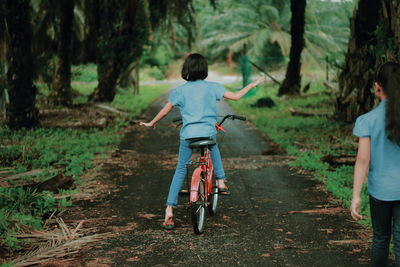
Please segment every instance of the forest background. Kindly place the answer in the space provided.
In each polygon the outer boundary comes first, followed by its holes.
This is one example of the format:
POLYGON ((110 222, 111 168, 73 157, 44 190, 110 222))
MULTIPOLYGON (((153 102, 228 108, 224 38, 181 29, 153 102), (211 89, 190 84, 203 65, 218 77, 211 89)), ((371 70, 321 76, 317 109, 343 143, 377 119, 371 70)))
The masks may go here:
MULTIPOLYGON (((244 115, 276 144, 264 154, 288 154, 293 156, 292 166, 321 180, 343 206, 349 206, 351 198, 352 174, 357 143, 351 133, 355 118, 373 108, 377 102, 371 90, 374 70, 379 64, 387 60, 400 61, 400 1, 376 0, 331 1, 279 0, 173 0, 169 1, 149 0, 132 1, 118 0, 5 0, 0 5, 0 104, 2 115, 0 134, 0 254, 20 250, 29 245, 29 239, 23 238, 21 234, 46 227, 46 220, 71 205, 79 196, 79 189, 90 184, 90 173, 96 170, 96 159, 106 157, 121 140, 124 128, 135 122, 141 112, 155 99, 169 90, 170 86, 157 80, 179 79, 180 67, 185 57, 192 52, 203 53, 211 64, 210 71, 222 76, 236 76, 241 78, 226 87, 235 90, 248 83, 256 76, 265 75, 270 81, 250 93, 244 101, 230 104, 238 113, 244 115)), ((368 210, 364 204, 361 211, 367 217, 362 223, 369 225, 368 210)), ((363 198, 365 204, 367 197, 365 188, 363 198)))

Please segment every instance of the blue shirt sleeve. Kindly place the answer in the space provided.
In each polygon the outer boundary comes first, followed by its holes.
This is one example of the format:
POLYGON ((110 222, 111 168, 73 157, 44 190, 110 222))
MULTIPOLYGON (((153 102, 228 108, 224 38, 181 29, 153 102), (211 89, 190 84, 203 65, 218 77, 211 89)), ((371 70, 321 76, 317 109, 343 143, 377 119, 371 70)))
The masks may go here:
POLYGON ((182 96, 178 90, 176 89, 178 88, 174 88, 170 94, 169 94, 168 98, 168 102, 169 102, 174 106, 180 106, 182 105, 182 101, 181 100, 182 96))
POLYGON ((359 116, 356 121, 355 126, 353 129, 353 135, 360 137, 360 138, 369 137, 371 136, 371 133, 368 121, 364 116, 359 116))
POLYGON ((216 96, 216 100, 219 101, 221 100, 224 95, 226 91, 226 89, 221 84, 217 83, 216 82, 215 90, 216 96))

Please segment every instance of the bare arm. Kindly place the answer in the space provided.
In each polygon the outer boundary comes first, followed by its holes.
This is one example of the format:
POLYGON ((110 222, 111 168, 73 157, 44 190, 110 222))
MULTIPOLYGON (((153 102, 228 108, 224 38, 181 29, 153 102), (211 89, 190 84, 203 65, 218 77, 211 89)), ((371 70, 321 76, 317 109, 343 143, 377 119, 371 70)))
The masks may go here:
POLYGON ((358 149, 355 167, 354 174, 353 195, 351 207, 351 214, 353 218, 357 221, 363 218, 359 213, 359 208, 361 204, 361 199, 360 197, 363 184, 368 173, 369 166, 370 160, 370 137, 360 138, 359 141, 358 149))
POLYGON ((259 84, 265 81, 265 78, 263 77, 256 80, 256 81, 251 83, 239 91, 235 92, 226 91, 224 95, 225 98, 236 101, 243 97, 246 94, 253 88, 254 88, 259 84))
POLYGON ((170 102, 167 102, 167 103, 159 112, 153 119, 153 120, 147 123, 143 122, 140 122, 140 126, 141 125, 148 127, 152 127, 159 121, 163 118, 172 110, 173 106, 170 102))

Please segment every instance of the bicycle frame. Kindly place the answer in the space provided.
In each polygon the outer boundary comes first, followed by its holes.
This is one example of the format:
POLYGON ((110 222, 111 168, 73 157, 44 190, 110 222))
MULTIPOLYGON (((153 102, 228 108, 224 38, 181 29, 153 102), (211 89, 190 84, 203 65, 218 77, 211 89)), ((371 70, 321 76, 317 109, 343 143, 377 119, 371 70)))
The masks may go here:
POLYGON ((200 158, 200 165, 194 171, 191 179, 190 192, 189 203, 193 203, 197 202, 199 198, 199 194, 198 190, 200 182, 204 182, 205 194, 204 199, 206 203, 208 203, 210 194, 213 192, 212 178, 213 174, 213 166, 211 158, 209 149, 205 148, 200 158))
MULTIPOLYGON (((187 171, 187 183, 189 191, 189 202, 188 211, 190 209, 194 232, 200 235, 203 231, 206 219, 205 211, 207 207, 210 215, 212 216, 216 213, 218 202, 218 190, 216 181, 213 181, 213 173, 214 169, 210 153, 210 146, 215 145, 215 142, 206 143, 203 145, 195 145, 200 149, 201 155, 198 161, 191 164, 196 166, 189 183, 189 174, 187 171)), ((215 125, 217 131, 227 132, 222 126, 222 123, 227 119, 233 119, 246 120, 245 117, 234 115, 226 115, 221 121, 215 125)), ((177 119, 173 122, 181 121, 181 119, 177 119)))

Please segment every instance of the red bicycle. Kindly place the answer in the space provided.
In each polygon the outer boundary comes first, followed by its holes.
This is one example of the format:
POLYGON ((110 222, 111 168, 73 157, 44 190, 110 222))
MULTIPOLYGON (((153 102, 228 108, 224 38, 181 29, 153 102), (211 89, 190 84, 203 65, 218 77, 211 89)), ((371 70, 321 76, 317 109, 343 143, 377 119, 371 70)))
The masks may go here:
MULTIPOLYGON (((197 235, 203 233, 206 220, 206 209, 208 209, 208 213, 212 216, 216 214, 218 202, 218 191, 217 182, 213 175, 213 166, 210 154, 210 147, 216 145, 216 141, 207 137, 202 138, 194 138, 189 141, 191 141, 189 145, 190 148, 200 150, 200 156, 196 162, 192 162, 187 165, 196 166, 189 183, 189 176, 187 176, 187 180, 189 200, 188 210, 190 211, 194 231, 197 235)), ((216 130, 226 132, 222 125, 226 119, 236 120, 235 119, 246 121, 246 118, 241 116, 233 115, 225 115, 220 123, 216 123, 216 130)), ((180 119, 175 119, 174 121, 182 120, 180 119)))

